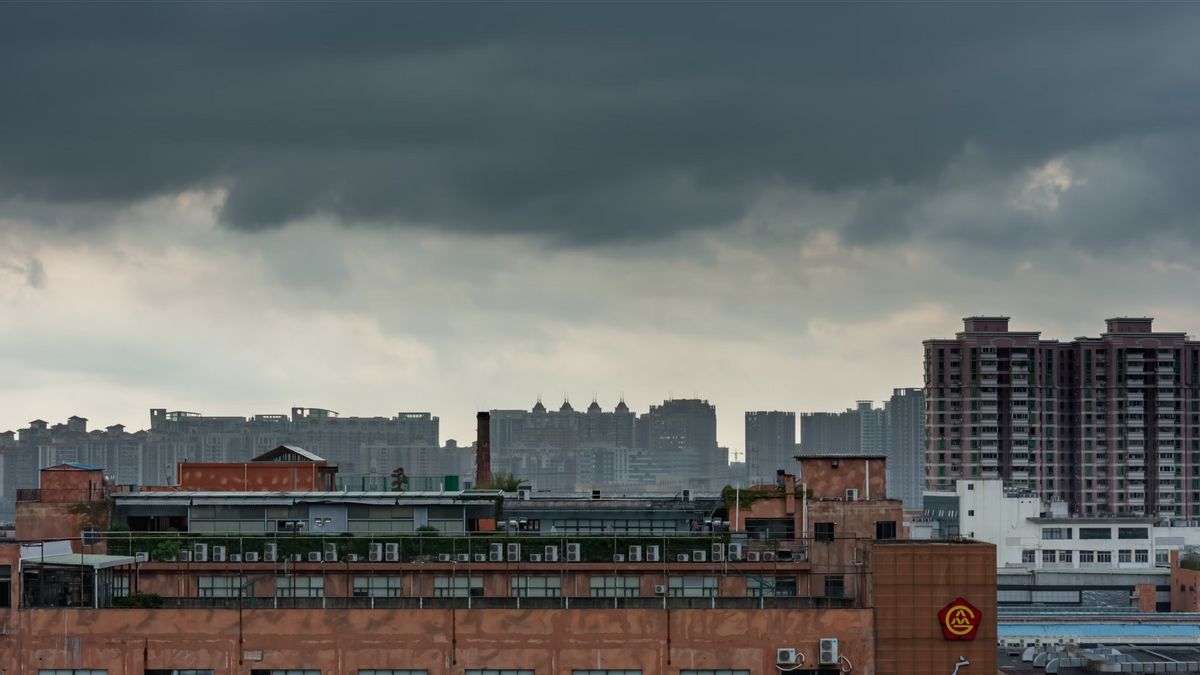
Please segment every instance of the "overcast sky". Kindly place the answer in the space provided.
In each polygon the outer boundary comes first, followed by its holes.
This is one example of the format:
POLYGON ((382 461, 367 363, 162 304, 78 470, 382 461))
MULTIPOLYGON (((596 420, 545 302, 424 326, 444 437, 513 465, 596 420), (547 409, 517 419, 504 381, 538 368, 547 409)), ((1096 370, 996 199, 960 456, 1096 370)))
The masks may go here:
POLYGON ((718 406, 720 442, 741 449, 745 409, 835 410, 921 382, 921 339, 953 335, 968 313, 1010 313, 1015 327, 1065 339, 1099 332, 1108 315, 1153 315, 1163 329, 1200 332, 1200 3, 722 4, 540 3, 66 4, 0 5, 0 430, 81 414, 97 425, 147 426, 150 407, 246 415, 314 405, 361 416, 427 409, 442 418, 443 438, 472 439, 477 409, 530 407, 536 398, 612 407, 622 393, 636 411, 669 397, 705 397, 718 406))

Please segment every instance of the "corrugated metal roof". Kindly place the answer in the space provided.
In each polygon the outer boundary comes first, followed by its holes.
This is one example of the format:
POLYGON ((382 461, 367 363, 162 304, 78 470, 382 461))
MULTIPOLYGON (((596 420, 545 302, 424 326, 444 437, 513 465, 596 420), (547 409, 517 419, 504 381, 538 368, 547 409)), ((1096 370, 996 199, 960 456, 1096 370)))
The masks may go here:
POLYGON ((64 467, 72 469, 90 471, 100 471, 103 469, 78 462, 72 462, 64 462, 42 470, 50 470, 62 468, 64 467))
POLYGON ((997 627, 998 638, 1033 637, 1052 639, 1066 639, 1083 638, 1089 641, 1118 641, 1133 637, 1158 638, 1183 638, 1200 640, 1200 625, 1188 623, 1139 621, 1113 621, 1109 622, 998 622, 997 627))
POLYGON ((94 569, 103 569, 136 563, 135 557, 92 554, 80 554, 72 553, 68 554, 51 555, 43 557, 30 557, 22 559, 22 564, 29 565, 44 565, 86 567, 94 569))

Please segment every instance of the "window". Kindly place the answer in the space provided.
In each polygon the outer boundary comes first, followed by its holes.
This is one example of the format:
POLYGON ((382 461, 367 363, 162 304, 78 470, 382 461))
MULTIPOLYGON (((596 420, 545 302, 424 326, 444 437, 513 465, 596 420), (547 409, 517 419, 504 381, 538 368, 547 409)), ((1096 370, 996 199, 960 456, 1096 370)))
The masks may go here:
POLYGON ((746 576, 747 584, 747 597, 795 597, 797 593, 797 578, 793 576, 767 577, 762 577, 755 575, 746 576))
POLYGON ((1094 551, 1080 551, 1080 558, 1079 562, 1082 564, 1089 564, 1095 562, 1095 555, 1094 551))
POLYGON ((361 669, 357 671, 358 675, 428 675, 428 670, 394 670, 366 669, 361 669))
POLYGON ((1118 553, 1118 563, 1130 563, 1132 560, 1132 550, 1119 550, 1118 553))
POLYGON ((1042 528, 1042 540, 1052 540, 1071 539, 1071 528, 1052 527, 1042 528))
POLYGON ((831 522, 818 522, 814 524, 814 537, 816 541, 834 541, 835 523, 831 522))
POLYGON ((1148 528, 1126 528, 1118 528, 1118 539, 1149 539, 1149 532, 1148 528))
POLYGON ((7 565, 0 565, 0 607, 6 608, 11 607, 11 566, 7 565))
MULTIPOLYGON (((320 576, 276 576, 276 596, 284 598, 317 598, 324 597, 324 578, 320 576)), ((291 671, 287 671, 290 675, 291 671)))
POLYGON ((712 576, 671 576, 669 580, 669 596, 674 597, 717 597, 717 578, 712 576))
POLYGON ((111 579, 111 596, 114 598, 130 596, 130 577, 125 574, 115 574, 111 579))
POLYGON ((39 675, 107 675, 108 670, 84 669, 40 669, 38 672, 39 675))
POLYGON ((1155 552, 1155 559, 1156 565, 1163 566, 1169 565, 1169 551, 1161 550, 1155 552))
POLYGON ((355 576, 352 583, 352 592, 354 597, 399 597, 403 596, 401 576, 355 576))
POLYGON ((573 670, 571 675, 642 675, 642 670, 573 670))
POLYGON ((636 576, 592 576, 589 581, 591 597, 640 597, 640 578, 636 576))
POLYGON ((267 670, 252 670, 250 675, 321 675, 321 670, 316 670, 297 669, 291 670, 267 670))
POLYGON ((560 597, 562 578, 555 576, 520 576, 511 578, 511 593, 513 597, 560 597))
POLYGON ((213 675, 214 671, 211 669, 188 669, 182 670, 160 669, 148 669, 144 671, 144 675, 213 675))
POLYGON ((462 576, 448 577, 440 576, 435 578, 434 589, 434 597, 480 597, 484 595, 482 577, 472 576, 473 577, 462 576))
POLYGON ((1135 551, 1135 562, 1142 563, 1149 563, 1149 550, 1140 549, 1135 551))
POLYGON ((1036 550, 1022 550, 1022 563, 1036 563, 1036 550))
POLYGON ((679 675, 750 675, 750 670, 732 670, 724 669, 722 670, 681 670, 679 675))
POLYGON ((1112 561, 1112 551, 1096 551, 1097 563, 1106 563, 1110 564, 1112 561))
POLYGON ((896 525, 895 521, 878 521, 876 524, 876 540, 887 540, 896 539, 896 525))
POLYGON ((1073 563, 1073 551, 1069 550, 1060 550, 1058 553, 1058 563, 1073 563))
POLYGON ((1107 527, 1081 527, 1079 530, 1079 539, 1084 540, 1108 540, 1112 538, 1111 528, 1107 527))
POLYGON ((197 593, 199 597, 238 597, 242 582, 238 576, 199 576, 198 580, 197 593))
POLYGON ((516 669, 466 669, 464 675, 535 675, 535 671, 531 669, 530 670, 516 669))
POLYGON ((1047 564, 1051 564, 1056 562, 1057 558, 1057 552, 1054 550, 1042 550, 1042 562, 1047 564))
POLYGON ((968 515, 969 517, 973 517, 975 514, 974 510, 972 509, 970 510, 968 510, 968 515))
POLYGON ((844 587, 844 575, 826 575, 824 580, 825 590, 825 597, 836 598, 840 598, 844 597, 845 588, 844 587))

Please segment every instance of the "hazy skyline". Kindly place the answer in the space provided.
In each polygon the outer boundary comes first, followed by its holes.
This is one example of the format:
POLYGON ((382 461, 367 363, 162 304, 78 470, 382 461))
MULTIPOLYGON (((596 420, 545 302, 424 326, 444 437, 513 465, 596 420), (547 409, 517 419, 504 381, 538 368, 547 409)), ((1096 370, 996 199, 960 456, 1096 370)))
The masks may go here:
POLYGON ((367 417, 417 409, 441 416, 443 438, 473 439, 475 410, 560 403, 615 405, 620 395, 638 412, 670 396, 705 398, 717 406, 719 442, 741 450, 744 410, 838 410, 922 383, 921 339, 952 336, 964 315, 997 313, 1058 340, 1100 333, 1106 316, 1150 315, 1160 330, 1199 332, 1200 242, 1200 6, 1188 3, 734 4, 621 3, 117 4, 0 5, 0 286, 0 431, 80 413, 99 425, 147 426, 150 406, 239 416, 309 405, 367 417))

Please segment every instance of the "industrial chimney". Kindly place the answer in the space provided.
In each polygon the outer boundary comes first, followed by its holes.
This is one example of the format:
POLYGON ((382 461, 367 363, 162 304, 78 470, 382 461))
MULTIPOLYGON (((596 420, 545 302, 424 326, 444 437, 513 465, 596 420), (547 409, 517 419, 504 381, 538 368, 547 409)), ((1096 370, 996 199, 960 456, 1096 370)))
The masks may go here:
POLYGON ((485 485, 491 482, 490 449, 490 412, 477 412, 476 472, 475 486, 485 485))

